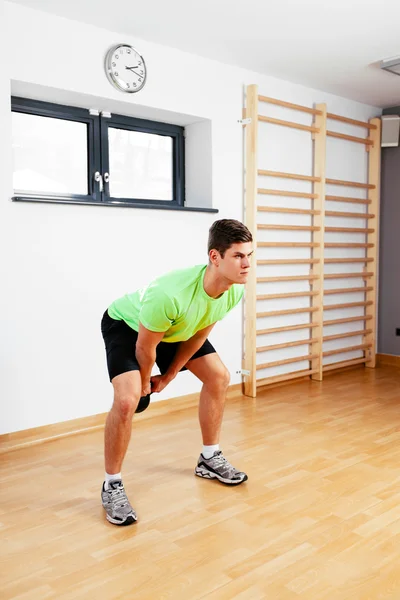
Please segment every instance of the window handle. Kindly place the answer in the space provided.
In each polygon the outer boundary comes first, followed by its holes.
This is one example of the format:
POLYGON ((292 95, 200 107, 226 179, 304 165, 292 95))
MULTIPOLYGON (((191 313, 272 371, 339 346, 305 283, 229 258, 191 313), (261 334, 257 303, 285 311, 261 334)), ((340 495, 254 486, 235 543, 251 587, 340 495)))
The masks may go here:
POLYGON ((98 171, 96 171, 94 175, 94 180, 99 183, 99 192, 102 193, 103 191, 103 178, 100 172, 98 171))
POLYGON ((110 180, 110 174, 107 172, 105 172, 103 177, 104 183, 107 183, 108 184, 110 180))

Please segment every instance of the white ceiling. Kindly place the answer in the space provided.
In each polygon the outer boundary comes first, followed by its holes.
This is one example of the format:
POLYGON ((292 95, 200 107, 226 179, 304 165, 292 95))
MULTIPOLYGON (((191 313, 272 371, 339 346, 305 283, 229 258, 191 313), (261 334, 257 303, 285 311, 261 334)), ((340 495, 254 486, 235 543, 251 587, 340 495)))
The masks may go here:
POLYGON ((262 0, 248 0, 244 2, 237 0, 142 0, 48 0, 14 0, 19 4, 183 50, 202 56, 326 91, 372 105, 384 107, 400 105, 400 77, 381 71, 377 63, 382 59, 400 55, 400 0, 262 0))

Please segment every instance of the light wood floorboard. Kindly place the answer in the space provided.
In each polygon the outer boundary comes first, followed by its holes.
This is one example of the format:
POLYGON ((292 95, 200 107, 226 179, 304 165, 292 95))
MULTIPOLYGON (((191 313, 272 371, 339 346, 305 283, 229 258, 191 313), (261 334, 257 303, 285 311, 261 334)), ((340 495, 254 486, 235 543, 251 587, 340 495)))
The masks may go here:
POLYGON ((194 477, 193 472, 200 448, 200 438, 195 407, 148 419, 134 425, 132 440, 123 471, 126 490, 141 519, 136 525, 120 529, 106 522, 100 502, 102 475, 103 431, 94 431, 1 455, 0 460, 0 599, 5 600, 118 600, 122 599, 245 600, 359 600, 400 600, 400 369, 384 366, 374 370, 362 368, 329 375, 321 382, 303 381, 263 391, 254 399, 243 397, 228 400, 223 429, 223 450, 232 463, 249 474, 249 482, 234 489, 194 477))

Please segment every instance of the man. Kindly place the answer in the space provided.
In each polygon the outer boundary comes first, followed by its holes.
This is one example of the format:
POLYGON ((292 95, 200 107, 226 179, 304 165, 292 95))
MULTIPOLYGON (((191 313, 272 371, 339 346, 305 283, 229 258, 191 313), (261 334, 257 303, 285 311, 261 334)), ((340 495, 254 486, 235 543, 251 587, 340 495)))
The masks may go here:
POLYGON ((122 483, 121 468, 131 435, 132 418, 141 397, 153 392, 160 392, 183 370, 188 369, 202 381, 199 408, 199 420, 204 444, 194 474, 207 479, 216 479, 227 485, 238 485, 247 480, 247 475, 237 470, 227 461, 218 445, 226 393, 229 383, 229 373, 207 338, 215 324, 241 301, 249 272, 252 249, 252 235, 244 225, 236 220, 223 219, 214 222, 209 231, 208 250, 210 263, 171 272, 158 278, 145 288, 116 300, 103 315, 102 332, 106 347, 108 371, 114 390, 114 402, 106 421, 105 434, 105 479, 102 490, 102 501, 108 521, 117 525, 129 525, 137 520, 136 514, 129 502, 122 483), (160 375, 150 376, 155 362, 160 370, 160 375))

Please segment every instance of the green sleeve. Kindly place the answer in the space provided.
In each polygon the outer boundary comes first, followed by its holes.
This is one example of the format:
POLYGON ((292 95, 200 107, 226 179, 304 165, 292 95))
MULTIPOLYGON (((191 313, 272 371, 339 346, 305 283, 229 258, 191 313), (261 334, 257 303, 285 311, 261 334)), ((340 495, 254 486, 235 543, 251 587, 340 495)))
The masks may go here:
POLYGON ((141 300, 141 309, 139 315, 139 322, 145 327, 151 331, 156 332, 163 332, 168 330, 175 319, 177 315, 177 309, 172 299, 156 285, 150 285, 145 291, 141 300))

